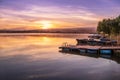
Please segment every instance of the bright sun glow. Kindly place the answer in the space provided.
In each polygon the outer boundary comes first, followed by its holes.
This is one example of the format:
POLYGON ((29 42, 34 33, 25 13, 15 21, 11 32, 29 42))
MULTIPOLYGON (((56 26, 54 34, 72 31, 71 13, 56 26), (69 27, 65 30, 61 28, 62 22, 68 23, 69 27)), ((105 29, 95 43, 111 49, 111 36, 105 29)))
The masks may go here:
POLYGON ((42 29, 49 29, 53 27, 53 24, 49 21, 42 21, 40 22, 42 29))

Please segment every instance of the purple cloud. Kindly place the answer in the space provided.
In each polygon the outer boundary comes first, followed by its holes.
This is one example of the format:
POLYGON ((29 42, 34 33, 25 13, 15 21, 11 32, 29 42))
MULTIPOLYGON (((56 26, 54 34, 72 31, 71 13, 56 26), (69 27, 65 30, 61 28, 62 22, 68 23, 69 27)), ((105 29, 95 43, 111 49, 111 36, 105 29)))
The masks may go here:
POLYGON ((60 21, 63 22, 77 24, 78 27, 81 23, 82 24, 86 26, 88 25, 93 26, 95 27, 98 21, 103 18, 106 17, 113 17, 119 15, 120 11, 120 0, 0 0, 0 21, 2 21, 2 22, 1 26, 2 24, 4 27, 4 23, 6 25, 5 21, 9 21, 16 20, 18 24, 20 20, 20 23, 25 24, 24 22, 26 22, 31 23, 35 21, 46 20, 60 21))

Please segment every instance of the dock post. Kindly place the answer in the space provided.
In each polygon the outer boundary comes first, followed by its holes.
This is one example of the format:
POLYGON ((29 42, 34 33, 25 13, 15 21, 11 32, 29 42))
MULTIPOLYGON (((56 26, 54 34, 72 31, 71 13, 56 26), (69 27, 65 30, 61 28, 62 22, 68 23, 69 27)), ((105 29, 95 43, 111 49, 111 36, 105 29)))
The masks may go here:
POLYGON ((114 49, 111 49, 111 55, 112 57, 115 53, 114 54, 114 49))
POLYGON ((100 49, 98 49, 98 56, 100 56, 100 49))

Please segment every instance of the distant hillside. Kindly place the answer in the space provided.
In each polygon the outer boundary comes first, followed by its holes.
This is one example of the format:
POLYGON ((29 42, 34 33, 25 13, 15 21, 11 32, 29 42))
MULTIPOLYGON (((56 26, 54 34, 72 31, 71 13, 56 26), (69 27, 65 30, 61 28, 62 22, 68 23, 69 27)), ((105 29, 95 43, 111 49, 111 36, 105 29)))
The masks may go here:
POLYGON ((38 30, 0 30, 0 33, 95 33, 96 31, 96 29, 94 28, 67 28, 65 29, 50 29, 42 30, 44 29, 38 30))

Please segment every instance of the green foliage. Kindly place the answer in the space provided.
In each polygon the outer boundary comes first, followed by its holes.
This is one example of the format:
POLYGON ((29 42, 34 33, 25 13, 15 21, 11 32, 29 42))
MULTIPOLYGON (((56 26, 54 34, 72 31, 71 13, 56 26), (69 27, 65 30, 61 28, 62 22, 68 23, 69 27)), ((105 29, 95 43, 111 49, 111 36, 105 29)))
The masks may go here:
POLYGON ((97 30, 99 33, 102 32, 106 34, 112 35, 111 34, 117 35, 120 34, 120 16, 119 16, 113 19, 104 19, 98 23, 97 30))

